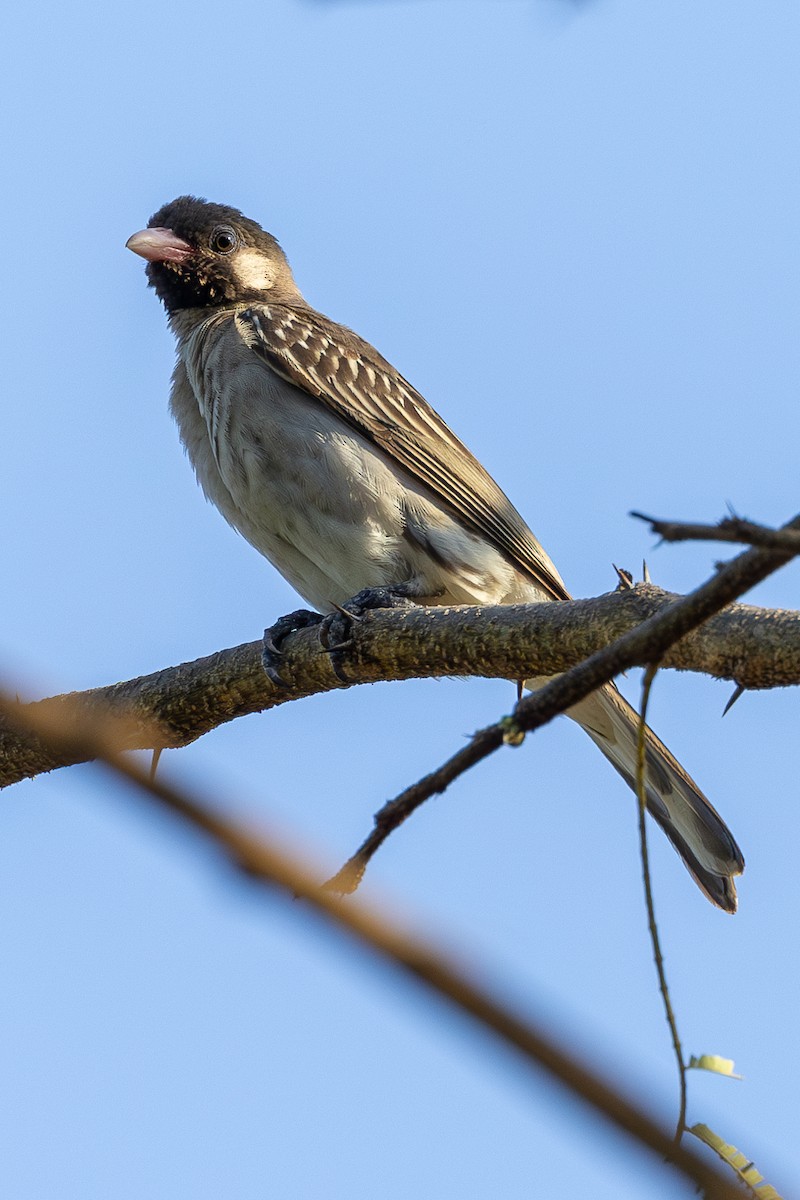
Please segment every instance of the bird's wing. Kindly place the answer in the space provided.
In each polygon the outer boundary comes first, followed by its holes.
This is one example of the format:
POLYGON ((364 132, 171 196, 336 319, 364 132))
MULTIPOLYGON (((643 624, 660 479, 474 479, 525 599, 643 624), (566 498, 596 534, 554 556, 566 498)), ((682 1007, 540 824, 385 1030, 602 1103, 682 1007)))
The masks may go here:
POLYGON ((237 312, 237 324, 248 345, 280 377, 318 399, 435 493, 464 523, 487 538, 554 599, 567 601, 570 597, 554 565, 515 508, 487 472, 425 400, 374 348, 348 329, 310 309, 279 305, 262 304, 237 312))

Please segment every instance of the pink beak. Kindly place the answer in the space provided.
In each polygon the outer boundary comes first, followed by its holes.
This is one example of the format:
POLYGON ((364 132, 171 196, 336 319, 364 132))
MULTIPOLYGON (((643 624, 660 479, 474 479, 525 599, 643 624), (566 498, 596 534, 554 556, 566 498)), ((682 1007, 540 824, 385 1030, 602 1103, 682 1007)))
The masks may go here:
POLYGON ((181 263, 193 253, 192 246, 178 237, 170 228, 149 228, 133 234, 126 243, 126 247, 149 262, 166 262, 181 263))

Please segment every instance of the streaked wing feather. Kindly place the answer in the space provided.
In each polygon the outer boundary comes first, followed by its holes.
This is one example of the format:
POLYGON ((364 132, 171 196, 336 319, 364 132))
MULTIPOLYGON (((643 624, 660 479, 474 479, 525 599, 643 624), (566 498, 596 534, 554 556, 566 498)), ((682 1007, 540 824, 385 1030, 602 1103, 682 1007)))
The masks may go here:
POLYGON ((411 474, 426 485, 468 525, 485 536, 554 599, 565 600, 571 598, 552 563, 516 509, 486 471, 424 399, 374 348, 344 326, 337 325, 313 310, 266 304, 251 307, 238 314, 239 326, 251 348, 282 378, 324 402, 331 410, 389 454, 411 474))

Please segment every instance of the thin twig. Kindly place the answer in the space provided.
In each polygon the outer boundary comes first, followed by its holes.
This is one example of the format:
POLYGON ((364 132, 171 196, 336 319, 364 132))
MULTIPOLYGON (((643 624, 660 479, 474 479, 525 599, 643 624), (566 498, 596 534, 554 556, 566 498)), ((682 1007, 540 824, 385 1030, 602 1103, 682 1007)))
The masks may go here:
POLYGON ((779 530, 735 516, 725 517, 715 524, 690 523, 656 518, 637 511, 631 511, 629 515, 650 525, 653 532, 666 542, 678 542, 690 540, 706 540, 730 543, 742 543, 766 549, 785 551, 792 554, 800 554, 800 531, 784 528, 779 530))
MULTIPOLYGON (((374 816, 374 829, 326 887, 345 894, 356 890, 369 862, 388 836, 428 799, 443 792, 456 778, 506 744, 519 745, 522 735, 541 727, 625 670, 659 660, 672 644, 795 557, 790 551, 747 550, 718 569, 716 574, 695 590, 549 682, 517 703, 512 715, 475 733, 469 743, 434 771, 405 789, 374 816)), ((800 515, 786 525, 791 529, 800 529, 800 515)))
POLYGON ((384 805, 374 817, 374 828, 355 853, 325 885, 326 890, 344 895, 353 893, 359 885, 371 859, 384 842, 416 809, 433 796, 444 792, 449 784, 501 746, 509 735, 509 728, 500 722, 476 733, 464 747, 434 771, 416 782, 384 805))
POLYGON ((638 1102, 634 1102, 559 1046, 531 1017, 522 1018, 469 976, 438 947, 410 933, 395 920, 369 906, 342 901, 318 887, 318 873, 244 825, 203 805, 186 789, 158 777, 153 779, 135 760, 123 758, 91 719, 76 717, 66 734, 58 718, 43 711, 22 710, 9 692, 0 692, 0 711, 9 721, 58 748, 68 744, 131 784, 193 828, 207 836, 220 853, 259 887, 277 888, 289 898, 303 898, 315 912, 471 1018, 483 1032, 488 1031, 523 1057, 527 1064, 543 1070, 610 1122, 679 1170, 715 1200, 735 1200, 739 1193, 727 1177, 684 1145, 676 1145, 669 1131, 638 1102))
POLYGON ((644 673, 640 716, 637 733, 636 786, 640 851, 649 932, 662 1000, 678 1068, 680 1100, 675 1139, 679 1143, 686 1126, 687 1090, 686 1067, 676 1019, 670 996, 656 918, 649 859, 646 818, 645 766, 646 760, 646 720, 648 704, 653 682, 658 669, 657 664, 650 663, 644 673))

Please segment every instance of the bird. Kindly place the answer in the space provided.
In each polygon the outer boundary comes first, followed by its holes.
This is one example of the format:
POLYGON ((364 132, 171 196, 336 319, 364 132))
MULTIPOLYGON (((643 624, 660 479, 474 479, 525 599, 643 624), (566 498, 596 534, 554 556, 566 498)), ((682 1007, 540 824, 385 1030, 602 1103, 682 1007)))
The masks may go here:
MULTIPOLYGON (((185 449, 206 497, 321 615, 337 612, 353 598, 378 597, 378 603, 487 605, 567 600, 571 597, 555 565, 500 487, 422 396, 368 341, 309 306, 298 288, 285 253, 274 236, 233 207, 186 195, 163 205, 125 245, 146 260, 147 281, 163 304, 178 347, 169 404, 185 449)), ((742 853, 725 823, 669 749, 646 727, 646 805, 709 900, 727 913, 737 911, 735 877, 745 869, 742 853)), ((607 684, 567 711, 634 790, 639 717, 613 684, 607 684)))

